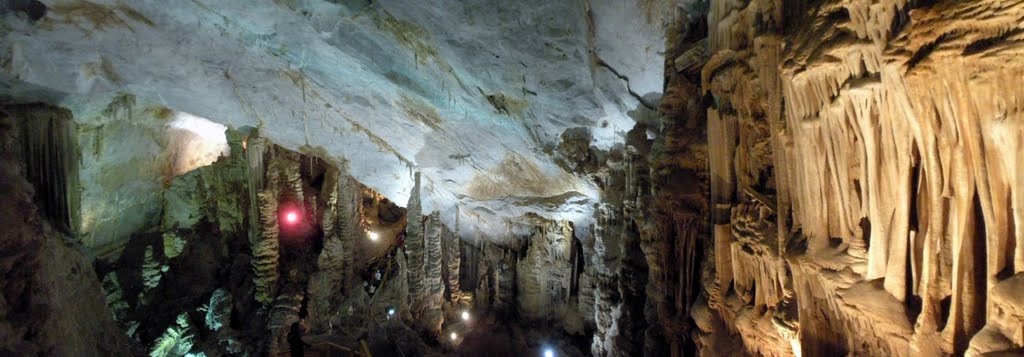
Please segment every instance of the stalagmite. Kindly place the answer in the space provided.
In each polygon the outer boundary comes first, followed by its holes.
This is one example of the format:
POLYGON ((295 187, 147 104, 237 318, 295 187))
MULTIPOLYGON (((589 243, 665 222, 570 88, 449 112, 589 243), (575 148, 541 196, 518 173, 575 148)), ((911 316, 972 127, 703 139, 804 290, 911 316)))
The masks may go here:
POLYGON ((426 298, 430 285, 427 281, 426 269, 425 242, 423 220, 420 198, 420 172, 415 172, 414 177, 414 184, 407 207, 408 224, 406 230, 405 252, 407 256, 409 288, 410 310, 414 318, 422 318, 427 303, 426 298))
POLYGON ((262 226, 261 233, 257 241, 251 242, 253 254, 253 264, 256 286, 256 300, 264 304, 268 304, 272 302, 276 295, 277 288, 279 247, 278 236, 277 197, 276 193, 270 190, 266 190, 258 194, 260 205, 260 219, 262 226))
POLYGON ((442 243, 444 227, 440 221, 440 213, 435 211, 427 217, 424 238, 426 261, 424 266, 425 282, 423 321, 424 326, 433 331, 439 331, 444 320, 441 308, 444 300, 444 283, 442 279, 442 243))
POLYGON ((462 244, 458 234, 458 222, 456 222, 456 233, 445 228, 443 234, 443 243, 446 266, 445 265, 447 279, 446 284, 452 300, 457 300, 462 294, 460 287, 460 276, 461 256, 460 249, 462 244))
POLYGON ((270 333, 269 338, 268 347, 272 355, 276 355, 289 351, 289 343, 288 339, 291 326, 300 319, 299 314, 303 296, 297 295, 282 293, 274 301, 270 311, 267 327, 270 333))

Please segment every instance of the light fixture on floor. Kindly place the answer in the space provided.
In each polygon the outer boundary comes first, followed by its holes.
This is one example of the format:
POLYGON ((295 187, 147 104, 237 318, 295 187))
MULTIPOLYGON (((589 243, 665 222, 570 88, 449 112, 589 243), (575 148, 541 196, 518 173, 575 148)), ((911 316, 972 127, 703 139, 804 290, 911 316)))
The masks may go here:
POLYGON ((453 340, 453 341, 457 339, 457 334, 454 332, 453 331, 450 335, 451 340, 453 340))
POLYGON ((376 241, 380 238, 379 237, 378 233, 374 232, 370 231, 372 232, 368 232, 368 238, 372 241, 376 241))
POLYGON ((465 310, 461 312, 461 316, 462 320, 467 321, 470 319, 470 313, 466 310, 465 310))
POLYGON ((554 357, 555 355, 553 349, 549 348, 545 348, 543 355, 545 357, 554 357))

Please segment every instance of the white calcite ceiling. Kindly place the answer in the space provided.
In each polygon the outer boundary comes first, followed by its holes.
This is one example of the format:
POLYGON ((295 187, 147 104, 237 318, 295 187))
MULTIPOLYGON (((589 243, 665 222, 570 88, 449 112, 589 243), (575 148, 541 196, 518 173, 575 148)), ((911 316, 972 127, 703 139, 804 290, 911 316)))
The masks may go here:
POLYGON ((554 164, 549 152, 566 128, 589 127, 599 148, 611 148, 657 100, 662 90, 664 27, 693 5, 669 1, 643 0, 520 1, 474 0, 305 0, 45 0, 46 16, 34 21, 16 6, 30 1, 8 1, 0 29, 1 95, 21 100, 49 99, 78 112, 76 97, 122 93, 235 128, 256 127, 271 141, 293 150, 308 147, 336 159, 348 159, 352 176, 398 203, 407 202, 412 186, 412 171, 423 171, 424 211, 441 210, 445 221, 454 224, 457 205, 462 236, 503 236, 509 220, 529 212, 586 224, 599 192, 588 178, 567 172, 554 164))

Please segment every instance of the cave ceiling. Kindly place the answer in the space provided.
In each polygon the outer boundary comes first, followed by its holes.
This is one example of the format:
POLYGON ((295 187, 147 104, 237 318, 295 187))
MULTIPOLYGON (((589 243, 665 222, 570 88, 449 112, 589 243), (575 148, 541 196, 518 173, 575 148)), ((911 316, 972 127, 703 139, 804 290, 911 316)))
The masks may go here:
POLYGON ((347 160, 353 177, 400 204, 408 201, 414 170, 423 172, 424 211, 440 210, 445 221, 453 225, 458 211, 462 235, 506 235, 509 221, 528 213, 586 224, 600 195, 593 179, 569 172, 556 163, 558 138, 567 128, 586 127, 592 132, 594 148, 607 149, 619 143, 637 121, 649 120, 663 90, 664 25, 702 7, 699 1, 613 0, 554 1, 430 0, 334 1, 312 0, 217 0, 167 1, 46 0, 42 18, 15 8, 20 1, 8 2, 0 32, 0 94, 7 100, 54 100, 83 118, 103 107, 91 99, 131 93, 139 105, 161 106, 200 116, 233 128, 258 127, 262 136, 284 147, 318 153, 331 161, 347 160))

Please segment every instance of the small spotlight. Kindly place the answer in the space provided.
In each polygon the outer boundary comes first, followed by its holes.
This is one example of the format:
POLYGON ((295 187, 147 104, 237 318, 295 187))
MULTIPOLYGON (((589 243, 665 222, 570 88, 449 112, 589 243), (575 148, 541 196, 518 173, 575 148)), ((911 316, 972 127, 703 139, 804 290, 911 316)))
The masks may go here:
POLYGON ((368 233, 368 237, 371 241, 375 241, 379 239, 379 237, 378 233, 374 232, 370 232, 368 233))
POLYGON ((464 310, 463 312, 462 310, 461 316, 462 320, 467 321, 470 319, 470 315, 469 312, 464 310))
POLYGON ((394 308, 389 308, 387 312, 389 318, 395 315, 396 311, 394 308))
POLYGON ((285 221, 290 224, 295 224, 298 220, 298 215, 297 213, 292 211, 293 212, 287 212, 285 216, 285 221))
POLYGON ((546 348, 543 353, 544 357, 554 357, 555 355, 554 351, 550 348, 546 348))
POLYGON ((453 340, 453 341, 457 339, 457 334, 454 332, 453 331, 450 335, 451 340, 453 340))

